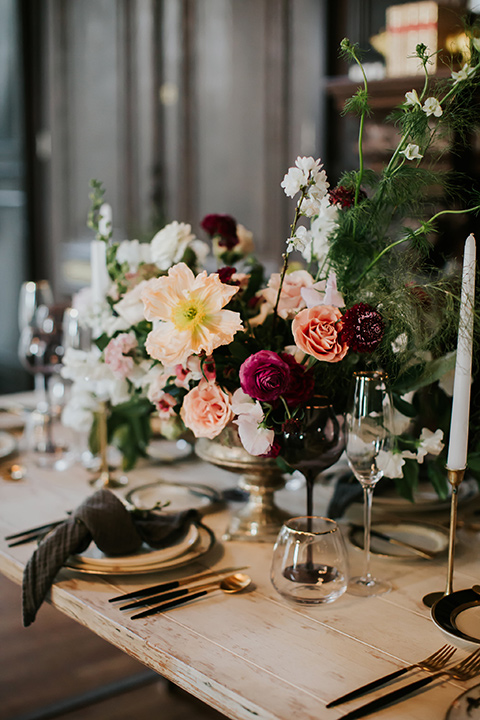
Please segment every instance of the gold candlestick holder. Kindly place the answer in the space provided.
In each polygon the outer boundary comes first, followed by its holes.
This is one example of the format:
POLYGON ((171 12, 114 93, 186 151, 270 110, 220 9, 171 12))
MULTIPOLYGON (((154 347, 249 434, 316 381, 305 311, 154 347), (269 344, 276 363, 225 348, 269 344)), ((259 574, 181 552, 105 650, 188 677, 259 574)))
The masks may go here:
POLYGON ((465 472, 465 468, 461 470, 452 470, 447 468, 448 480, 452 488, 450 511, 449 544, 448 549, 448 559, 446 588, 444 592, 438 591, 429 593, 423 597, 422 601, 427 607, 431 607, 441 598, 453 592, 453 581, 454 563, 458 500, 458 489, 463 480, 465 472))
POLYGON ((99 474, 94 477, 90 480, 90 484, 98 489, 103 488, 115 489, 124 486, 128 483, 128 478, 123 475, 117 477, 113 475, 108 464, 107 452, 108 444, 107 424, 108 410, 107 402, 101 401, 98 416, 98 424, 97 428, 99 445, 100 467, 99 474))

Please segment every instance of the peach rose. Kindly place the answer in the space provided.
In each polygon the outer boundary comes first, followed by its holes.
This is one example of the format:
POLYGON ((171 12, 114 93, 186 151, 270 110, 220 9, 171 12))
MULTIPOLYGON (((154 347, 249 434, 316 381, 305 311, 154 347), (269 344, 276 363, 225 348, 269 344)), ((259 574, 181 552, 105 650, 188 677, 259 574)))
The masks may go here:
POLYGON ((219 385, 213 382, 201 381, 199 385, 191 390, 184 398, 180 415, 184 423, 194 434, 198 438, 203 437, 212 439, 218 435, 233 417, 230 394, 222 390, 219 385))
MULTIPOLYGON (((296 312, 305 307, 306 303, 302 297, 301 292, 302 288, 307 288, 313 285, 314 279, 306 270, 297 270, 290 273, 285 276, 279 303, 278 308, 278 315, 282 318, 287 319, 293 317, 296 312)), ((261 292, 263 296, 272 308, 274 307, 280 285, 280 274, 272 274, 268 282, 268 287, 261 292)))
POLYGON ((300 311, 292 321, 292 330, 295 342, 298 348, 319 360, 327 362, 337 362, 343 359, 348 350, 348 345, 341 342, 339 337, 342 327, 342 314, 338 308, 327 305, 322 305, 300 311))

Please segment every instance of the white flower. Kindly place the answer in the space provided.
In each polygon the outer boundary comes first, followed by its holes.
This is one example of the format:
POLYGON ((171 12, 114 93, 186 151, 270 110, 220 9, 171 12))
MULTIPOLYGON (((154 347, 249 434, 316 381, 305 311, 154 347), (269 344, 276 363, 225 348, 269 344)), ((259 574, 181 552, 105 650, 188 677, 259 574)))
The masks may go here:
POLYGON ((414 88, 410 91, 405 93, 405 99, 406 97, 405 105, 414 107, 416 106, 421 107, 421 103, 418 96, 417 92, 414 88))
POLYGON ((295 163, 296 167, 290 167, 281 184, 286 195, 293 198, 303 187, 310 186, 308 194, 310 197, 318 200, 322 197, 326 195, 329 185, 327 180, 325 171, 321 169, 322 165, 321 161, 312 157, 297 157, 295 163))
POLYGON ((151 260, 162 270, 167 270, 174 264, 180 262, 186 249, 195 238, 191 231, 191 225, 174 221, 166 226, 155 235, 151 242, 151 260))
POLYGON ((317 216, 320 211, 320 200, 314 197, 307 196, 304 200, 301 205, 301 214, 307 217, 313 217, 317 216))
POLYGON ((420 148, 417 144, 409 143, 405 149, 405 150, 400 151, 400 154, 403 154, 407 160, 421 159, 424 156, 419 152, 420 148))
POLYGON ((308 262, 315 261, 322 265, 329 248, 329 237, 336 227, 338 215, 338 208, 330 203, 327 195, 320 201, 318 215, 311 223, 311 243, 307 245, 302 253, 304 259, 308 262))
POLYGON ((270 451, 274 441, 274 433, 273 429, 261 428, 255 418, 249 415, 239 415, 237 419, 233 421, 238 426, 238 433, 243 446, 249 454, 255 456, 264 455, 270 451))
POLYGON ((116 252, 116 259, 121 264, 126 263, 128 264, 129 272, 133 273, 137 271, 138 267, 141 263, 151 263, 151 246, 147 243, 141 243, 137 240, 130 241, 126 240, 120 243, 116 252))
POLYGON ((380 450, 380 451, 376 459, 376 463, 379 470, 383 472, 384 476, 391 478, 401 478, 403 475, 402 468, 405 462, 401 454, 388 451, 380 450))
POLYGON ((423 463, 424 457, 428 454, 436 455, 440 454, 444 447, 443 438, 443 431, 439 429, 434 433, 427 428, 423 428, 420 437, 420 444, 417 450, 417 459, 420 464, 423 463))
POLYGON ((392 352, 397 355, 399 352, 403 352, 407 349, 408 343, 408 337, 406 333, 401 333, 391 344, 392 352))
POLYGON ((125 293, 122 299, 113 306, 114 309, 120 317, 130 326, 135 325, 145 319, 144 312, 144 306, 141 300, 141 293, 147 282, 146 280, 143 280, 131 290, 125 293))
POLYGON ((237 389, 233 395, 231 405, 233 413, 238 416, 233 422, 238 426, 238 433, 243 446, 251 455, 257 456, 266 454, 270 449, 274 441, 274 431, 270 429, 259 427, 264 418, 264 413, 260 403, 249 396, 240 389, 237 389))
POLYGON ((203 241, 196 238, 194 238, 188 245, 190 249, 194 252, 197 258, 197 261, 200 266, 203 266, 210 251, 210 246, 203 241))
POLYGON ((307 230, 304 226, 299 226, 296 230, 295 236, 287 239, 287 252, 289 253, 295 250, 300 252, 303 256, 306 251, 308 246, 310 246, 312 241, 312 237, 311 232, 307 230))
POLYGON ((475 73, 475 69, 467 63, 465 63, 460 71, 456 72, 452 70, 451 76, 454 80, 454 85, 465 80, 469 77, 475 73))
POLYGON ((435 97, 430 97, 426 99, 422 108, 428 117, 432 115, 436 117, 440 117, 443 113, 443 111, 440 103, 435 97))
POLYGON ((320 305, 330 305, 340 308, 345 306, 345 302, 343 296, 337 291, 337 281, 335 272, 331 271, 326 281, 320 281, 309 287, 301 288, 301 294, 308 308, 314 307, 320 305))
POLYGON ((232 412, 236 415, 249 415, 253 417, 257 420, 257 423, 262 421, 264 417, 263 410, 259 402, 255 400, 248 395, 239 387, 233 394, 231 402, 232 412))

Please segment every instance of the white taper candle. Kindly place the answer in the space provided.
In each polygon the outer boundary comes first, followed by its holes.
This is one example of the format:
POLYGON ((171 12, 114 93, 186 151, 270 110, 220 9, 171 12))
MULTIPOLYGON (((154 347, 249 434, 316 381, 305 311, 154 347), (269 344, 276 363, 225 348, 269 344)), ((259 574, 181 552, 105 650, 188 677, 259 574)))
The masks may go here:
POLYGON ((475 238, 471 233, 465 241, 459 323, 451 421, 447 466, 448 470, 462 470, 466 468, 469 425, 471 385, 472 354, 474 317, 476 250, 475 238))

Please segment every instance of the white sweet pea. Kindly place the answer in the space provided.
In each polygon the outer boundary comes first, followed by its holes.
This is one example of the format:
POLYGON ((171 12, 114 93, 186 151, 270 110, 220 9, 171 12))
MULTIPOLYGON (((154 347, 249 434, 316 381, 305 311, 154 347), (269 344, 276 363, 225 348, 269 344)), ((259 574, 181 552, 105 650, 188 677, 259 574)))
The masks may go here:
POLYGON ((130 241, 126 240, 120 243, 116 252, 116 259, 120 264, 127 263, 129 267, 129 272, 133 273, 136 272, 141 263, 151 263, 151 246, 147 243, 141 243, 137 240, 130 241))
POLYGON ((402 468, 405 462, 401 454, 388 451, 381 450, 378 455, 376 461, 378 469, 382 471, 384 476, 391 478, 401 478, 403 475, 402 468))
POLYGON ((443 111, 440 103, 437 98, 430 97, 425 100, 422 110, 426 113, 427 117, 433 115, 436 117, 440 117, 443 113, 443 111))
POLYGON ((405 93, 405 97, 406 99, 404 104, 408 106, 412 106, 414 107, 416 106, 421 107, 421 103, 416 90, 412 88, 412 90, 405 93))
POLYGON ((461 69, 461 70, 456 72, 452 70, 451 76, 454 81, 454 85, 455 85, 462 81, 466 80, 475 73, 475 69, 466 62, 461 69))
POLYGON ((257 424, 264 419, 264 415, 263 410, 259 402, 255 400, 248 395, 239 387, 233 394, 231 404, 232 412, 236 415, 249 415, 257 421, 257 424))
POLYGON ((264 455, 270 451, 274 441, 274 433, 273 429, 262 428, 254 417, 250 415, 241 414, 237 419, 233 421, 238 427, 238 433, 243 446, 249 454, 255 456, 264 455))
POLYGON ((303 187, 310 186, 308 194, 310 197, 318 200, 326 194, 329 184, 327 180, 325 171, 321 169, 322 165, 321 161, 312 157, 297 157, 294 167, 290 167, 281 183, 281 187, 283 188, 286 195, 293 198, 303 187))
POLYGON ((403 154, 407 160, 421 159, 424 156, 419 152, 420 148, 417 144, 409 143, 405 149, 399 152, 403 154))
POLYGON ((434 433, 427 428, 423 428, 420 437, 420 444, 417 450, 417 459, 419 464, 423 463, 424 457, 428 454, 436 455, 440 454, 444 447, 443 438, 443 431, 439 429, 434 433))
POLYGON ((303 226, 297 227, 295 236, 287 239, 287 253, 292 253, 294 250, 299 251, 303 256, 307 249, 312 243, 312 236, 310 231, 303 226))
POLYGON ((327 195, 319 202, 319 210, 317 216, 312 220, 310 229, 311 237, 311 243, 307 245, 302 253, 304 259, 308 262, 315 261, 322 264, 327 254, 329 247, 329 237, 335 229, 337 225, 338 213, 338 208, 330 203, 327 195))
POLYGON ((302 288, 300 292, 308 308, 314 307, 320 305, 328 305, 340 308, 345 306, 345 302, 342 294, 337 291, 337 281, 335 272, 331 271, 326 281, 320 281, 309 287, 302 288))

